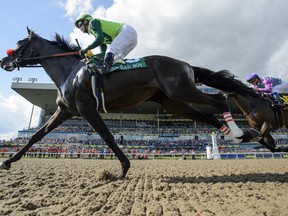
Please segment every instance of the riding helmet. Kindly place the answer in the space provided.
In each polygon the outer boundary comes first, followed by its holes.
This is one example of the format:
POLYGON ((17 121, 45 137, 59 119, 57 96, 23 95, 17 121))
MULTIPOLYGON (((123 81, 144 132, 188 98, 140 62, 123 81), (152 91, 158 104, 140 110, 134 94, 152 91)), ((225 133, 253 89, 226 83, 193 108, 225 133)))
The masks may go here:
POLYGON ((84 13, 84 14, 79 15, 75 22, 74 21, 74 25, 78 28, 78 23, 82 20, 84 20, 91 21, 93 18, 91 15, 87 14, 84 13))
POLYGON ((259 80, 259 76, 255 73, 253 73, 249 74, 246 78, 246 81, 249 82, 254 79, 258 78, 259 80))

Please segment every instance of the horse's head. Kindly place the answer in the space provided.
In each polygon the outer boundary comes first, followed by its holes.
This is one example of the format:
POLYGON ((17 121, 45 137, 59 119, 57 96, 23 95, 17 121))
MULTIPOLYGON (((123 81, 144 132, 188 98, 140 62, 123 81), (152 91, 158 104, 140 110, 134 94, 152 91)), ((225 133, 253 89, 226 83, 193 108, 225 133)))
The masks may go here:
POLYGON ((28 35, 28 37, 22 40, 18 41, 15 49, 9 49, 6 51, 7 55, 7 57, 5 57, 0 61, 1 67, 2 68, 7 71, 12 71, 16 68, 23 67, 23 66, 37 64, 34 59, 34 61, 30 59, 29 58, 33 56, 34 43, 36 36, 37 38, 36 34, 27 27, 28 35))

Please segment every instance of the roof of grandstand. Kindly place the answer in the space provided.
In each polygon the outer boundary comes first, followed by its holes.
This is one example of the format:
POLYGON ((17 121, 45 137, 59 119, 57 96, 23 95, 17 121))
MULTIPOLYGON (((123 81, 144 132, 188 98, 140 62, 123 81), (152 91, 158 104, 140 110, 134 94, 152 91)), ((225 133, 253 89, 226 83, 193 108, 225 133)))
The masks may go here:
MULTIPOLYGON (((20 95, 33 104, 49 112, 53 113, 57 107, 56 103, 57 89, 54 83, 38 83, 32 82, 34 83, 20 82, 12 82, 11 88, 15 91, 20 95)), ((160 113, 165 113, 165 110, 159 105, 153 102, 146 102, 139 105, 134 106, 121 111, 124 113, 136 113, 143 114, 160 113)), ((205 112, 210 113, 220 113, 217 109, 211 106, 195 104, 195 107, 205 112)), ((232 113, 236 113, 237 114, 241 112, 233 101, 229 99, 228 103, 232 113)), ((205 86, 197 86, 200 90, 206 93, 212 93, 215 89, 205 86)))

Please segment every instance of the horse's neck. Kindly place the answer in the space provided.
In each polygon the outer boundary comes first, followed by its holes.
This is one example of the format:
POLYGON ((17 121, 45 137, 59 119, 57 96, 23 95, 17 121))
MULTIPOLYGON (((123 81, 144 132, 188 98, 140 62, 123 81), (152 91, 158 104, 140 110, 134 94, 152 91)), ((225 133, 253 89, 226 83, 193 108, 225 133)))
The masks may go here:
POLYGON ((77 69, 77 63, 81 62, 79 60, 79 59, 71 57, 57 57, 49 58, 42 60, 42 63, 41 63, 44 69, 48 75, 51 79, 58 87, 64 83, 71 74, 72 76, 72 71, 77 69))
POLYGON ((251 111, 254 106, 255 108, 255 100, 252 98, 248 96, 249 97, 245 97, 241 95, 237 94, 236 95, 232 97, 235 101, 240 110, 246 115, 248 115, 251 111))
POLYGON ((55 59, 51 61, 51 59, 44 60, 42 64, 43 67, 46 72, 51 79, 58 87, 65 82, 71 73, 72 69, 73 71, 73 66, 75 65, 76 61, 66 61, 60 60, 60 58, 59 57, 56 61, 55 59))
MULTIPOLYGON (((56 85, 58 88, 62 83, 66 82, 65 81, 71 73, 72 70, 75 69, 75 65, 80 62, 78 58, 71 56, 68 56, 64 57, 54 57, 41 59, 41 64, 48 75, 51 79, 56 85)), ((50 56, 54 54, 61 53, 66 53, 58 47, 45 40, 37 40, 38 44, 41 49, 39 49, 38 54, 40 56, 50 56)))

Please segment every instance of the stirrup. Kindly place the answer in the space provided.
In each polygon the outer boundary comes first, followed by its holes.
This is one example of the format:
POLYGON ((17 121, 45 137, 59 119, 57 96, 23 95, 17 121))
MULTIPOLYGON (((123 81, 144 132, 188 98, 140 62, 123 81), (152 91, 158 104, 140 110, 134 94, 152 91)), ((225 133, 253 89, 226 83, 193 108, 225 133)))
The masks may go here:
POLYGON ((97 70, 99 74, 104 75, 108 73, 107 69, 105 68, 107 67, 102 66, 98 66, 97 70))
POLYGON ((106 68, 102 65, 97 65, 93 63, 92 63, 88 65, 89 71, 91 75, 93 75, 97 74, 97 73, 102 75, 107 73, 106 68))
POLYGON ((281 103, 277 102, 279 103, 272 103, 272 107, 277 108, 285 108, 285 104, 281 103))

